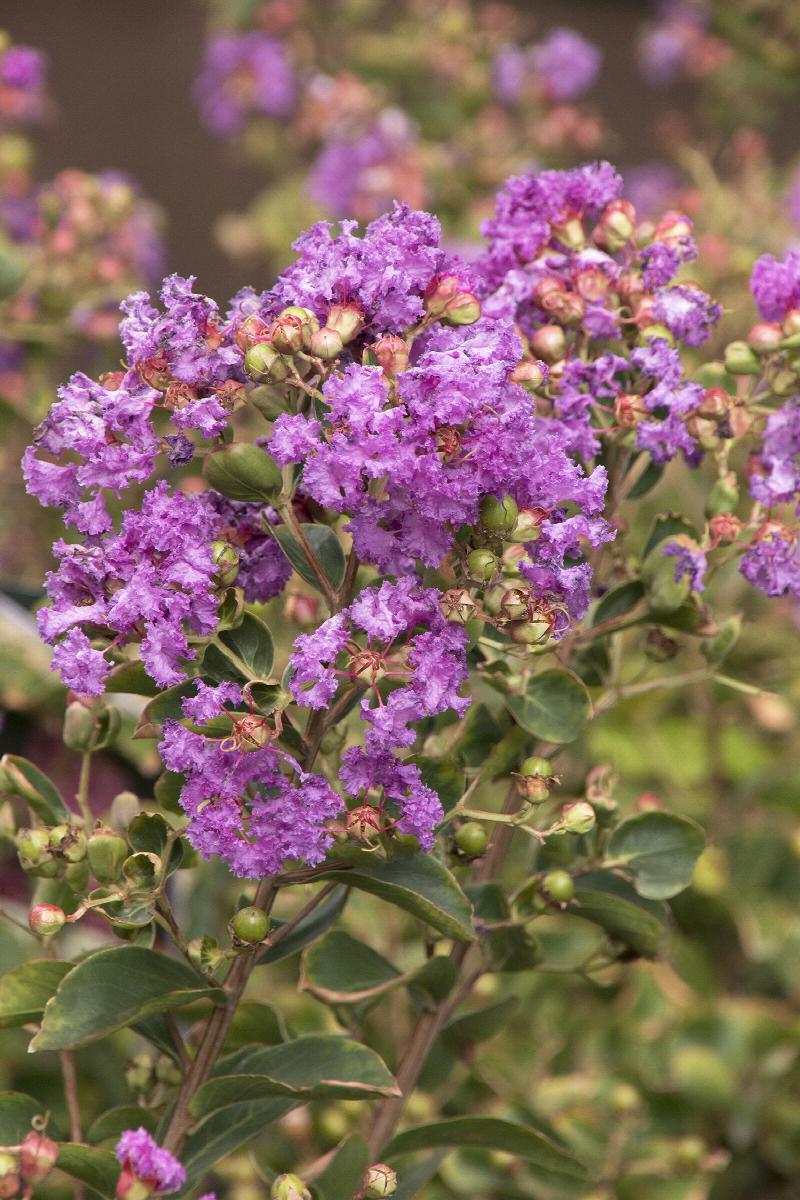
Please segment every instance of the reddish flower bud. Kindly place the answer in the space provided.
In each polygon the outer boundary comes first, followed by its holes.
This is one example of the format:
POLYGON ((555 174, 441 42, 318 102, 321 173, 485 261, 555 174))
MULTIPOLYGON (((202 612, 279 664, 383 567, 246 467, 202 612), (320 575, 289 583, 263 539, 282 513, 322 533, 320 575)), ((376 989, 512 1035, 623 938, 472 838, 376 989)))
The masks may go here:
POLYGON ((576 214, 568 214, 559 221, 554 221, 550 223, 551 234, 554 239, 567 249, 577 250, 586 245, 586 234, 580 217, 576 214))
POLYGON ((51 904, 42 902, 34 905, 30 911, 28 921, 32 931, 42 937, 52 936, 60 932, 66 921, 66 915, 61 907, 51 904))
POLYGON ((336 330, 323 327, 311 335, 309 346, 310 354, 325 361, 333 360, 342 352, 344 344, 340 335, 336 330))
POLYGON ((311 626, 317 623, 319 616, 319 602, 316 597, 303 594, 291 594, 286 597, 284 604, 284 614, 287 619, 303 626, 311 626))
POLYGON ((792 337, 800 332, 800 308, 795 308, 788 311, 785 316, 782 327, 783 332, 786 337, 792 337))
POLYGON ((346 344, 358 335, 364 327, 365 321, 363 311, 354 304, 335 304, 330 308, 326 320, 326 327, 336 331, 341 337, 343 344, 346 344))
POLYGON ((447 305, 441 319, 444 323, 456 326, 466 326, 474 323, 479 319, 481 312, 480 302, 475 295, 467 291, 459 291, 447 305))
POLYGON ((295 315, 282 315, 276 319, 268 334, 269 340, 280 353, 288 355, 294 355, 303 347, 303 326, 301 320, 295 315))
POLYGON ((637 306, 639 299, 646 293, 642 274, 638 270, 628 269, 621 272, 616 284, 616 291, 620 297, 633 307, 637 306))
POLYGON ((709 531, 715 545, 723 545, 733 543, 742 531, 743 525, 740 519, 730 512, 724 512, 713 516, 709 522, 709 531))
POLYGON ((585 314, 585 303, 582 297, 574 292, 558 292, 554 291, 547 294, 544 298, 541 305, 545 312, 554 317, 564 324, 580 324, 585 314))
POLYGON ((600 301, 608 294, 611 284, 605 273, 598 267, 590 267, 579 272, 575 280, 575 286, 578 293, 583 299, 592 302, 600 301))
POLYGON ((25 1182, 33 1184, 43 1181, 50 1174, 58 1156, 58 1146, 56 1142, 49 1138, 43 1133, 32 1130, 25 1137, 21 1144, 19 1165, 21 1174, 25 1182))
POLYGON ((546 363, 536 360, 527 360, 519 363, 511 374, 510 378, 513 383, 521 385, 528 391, 534 391, 543 385, 548 375, 546 363))
POLYGON ((567 290, 567 285, 562 279, 552 276, 546 276, 537 281, 532 290, 532 297, 540 306, 544 306, 544 301, 550 296, 555 293, 564 294, 567 290))
POLYGON ((623 428, 632 428, 636 426, 645 414, 642 398, 639 394, 621 394, 614 399, 614 414, 618 425, 623 428))
POLYGON ((596 816, 593 808, 587 801, 579 801, 566 805, 562 811, 561 824, 566 833, 583 834, 590 832, 596 823, 596 816))
POLYGON ((370 348, 376 359, 378 364, 387 376, 394 378, 407 368, 409 360, 409 349, 404 339, 398 335, 386 334, 379 339, 370 348))
POLYGON ((438 318, 443 315, 448 305, 455 297, 459 289, 459 281, 457 276, 453 275, 446 276, 434 276, 431 280, 423 295, 423 301, 425 310, 431 317, 438 318))
POLYGON ((240 349, 246 352, 251 346, 267 340, 269 332, 269 324, 259 316, 252 314, 244 319, 237 327, 234 337, 235 342, 240 349))
POLYGON ((779 349, 784 338, 784 333, 780 325, 776 323, 761 322, 753 326, 747 336, 747 344, 758 354, 767 354, 779 349))
POLYGON ((16 1157, 8 1151, 3 1148, 0 1152, 0 1200, 9 1200, 18 1194, 21 1184, 20 1176, 18 1172, 16 1157))
POLYGON ((549 324, 541 327, 535 332, 530 341, 531 349, 536 356, 548 363, 552 363, 564 357, 566 346, 566 340, 564 332, 558 325, 549 324))
POLYGON ((597 245, 612 252, 618 251, 633 238, 636 227, 636 214, 634 206, 628 201, 623 199, 618 199, 611 202, 602 213, 599 221, 593 232, 592 239, 597 245))
POLYGON ((656 225, 653 235, 653 240, 664 242, 668 244, 680 242, 693 235, 693 225, 690 219, 683 214, 673 210, 669 210, 662 217, 656 225))

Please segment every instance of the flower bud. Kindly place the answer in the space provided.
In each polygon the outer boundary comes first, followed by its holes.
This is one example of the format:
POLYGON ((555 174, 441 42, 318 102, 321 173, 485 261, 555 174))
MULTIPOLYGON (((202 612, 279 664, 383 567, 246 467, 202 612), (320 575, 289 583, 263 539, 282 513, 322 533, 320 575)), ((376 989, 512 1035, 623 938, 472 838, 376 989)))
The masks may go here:
POLYGON ((20 829, 17 836, 16 843, 19 861, 22 869, 27 871, 37 867, 51 858, 50 852, 49 831, 38 828, 33 829, 20 829))
POLYGON ((63 927, 66 921, 66 915, 62 909, 56 905, 47 903, 38 903, 31 908, 28 920, 31 931, 43 937, 48 937, 57 934, 63 927))
POLYGON ((291 356, 298 352, 303 346, 303 326, 301 321, 298 317, 291 315, 284 315, 277 318, 269 331, 269 341, 278 352, 283 355, 291 356))
POLYGON ((569 873, 563 870, 555 870, 547 873, 542 881, 545 892, 555 901, 561 904, 567 903, 573 899, 575 891, 573 879, 569 873))
POLYGON ((34 1184, 43 1181, 50 1173, 57 1159, 59 1150, 57 1143, 43 1133, 32 1129, 25 1137, 21 1143, 19 1165, 20 1173, 27 1184, 34 1184))
POLYGON ((270 1194, 272 1200, 312 1200, 311 1194, 302 1180, 296 1175, 287 1173, 279 1176, 273 1182, 270 1194))
POLYGON ((761 369, 758 357, 750 346, 745 341, 733 341, 725 348, 724 357, 725 368, 731 375, 750 375, 757 374, 761 369))
POLYGON ((368 1168, 364 1176, 362 1187, 364 1200, 380 1200, 385 1197, 390 1197, 395 1193, 398 1181, 396 1171, 388 1165, 381 1163, 377 1163, 368 1168))
POLYGON ((641 327, 637 339, 637 344, 645 347, 650 339, 661 339, 666 341, 670 347, 674 347, 675 343, 675 339, 671 332, 666 325, 658 323, 647 323, 641 327))
POLYGON ((511 374, 510 378, 511 382, 523 386, 528 392, 534 392, 544 384, 548 375, 548 369, 545 363, 537 360, 524 360, 517 365, 511 374))
POLYGON ((782 330, 786 338, 793 338, 800 333, 800 308, 793 308, 786 313, 782 324, 782 330))
POLYGON ((766 381, 772 393, 778 396, 788 396, 796 392, 798 383, 798 373, 791 365, 779 361, 768 363, 766 369, 766 381))
POLYGON ((596 824, 596 816, 593 808, 587 801, 578 801, 563 808, 561 819, 561 826, 567 832, 575 834, 584 834, 590 832, 596 824))
POLYGON ((454 623, 464 625, 473 618, 477 610, 476 603, 467 590, 455 588, 447 591, 440 596, 439 604, 445 619, 454 623))
POLYGON ((488 531, 501 534, 510 532, 515 526, 518 515, 518 507, 512 496, 506 495, 499 499, 494 496, 487 495, 481 500, 479 509, 481 526, 488 531))
POLYGON ((609 278, 600 267, 590 267, 579 271, 575 279, 575 286, 578 293, 585 301, 596 302, 602 300, 610 290, 611 282, 609 278))
POLYGON ((541 527, 543 522, 549 515, 546 509, 539 507, 521 509, 513 533, 513 540, 517 543, 525 543, 539 540, 541 533, 541 527))
POLYGON ((534 333, 530 340, 531 351, 546 363, 553 363, 563 358, 566 348, 566 340, 564 332, 560 326, 549 324, 541 327, 534 333))
POLYGON ((481 307, 478 298, 469 291, 459 291, 447 305, 441 319, 444 323, 455 326, 465 326, 475 323, 481 316, 481 307))
MULTIPOLYGON (((140 810, 139 798, 132 791, 126 790, 119 793, 112 799, 109 816, 110 823, 113 830, 125 832, 140 810)), ((161 804, 167 806, 163 797, 159 795, 159 781, 157 779, 154 790, 154 797, 161 804)))
POLYGON ((267 914, 261 909, 255 906, 247 906, 237 911, 231 921, 230 926, 234 939, 246 944, 254 944, 263 941, 269 931, 270 923, 267 914))
POLYGON ((79 701, 74 701, 68 705, 65 713, 63 727, 63 740, 66 747, 74 751, 86 751, 92 747, 96 731, 95 718, 91 710, 79 701))
POLYGON ((212 561, 216 569, 214 580, 218 588, 225 588, 231 585, 237 577, 239 570, 240 555, 234 546, 228 542, 221 540, 216 540, 210 544, 212 561))
POLYGON ((577 250, 582 248, 586 242, 585 231, 580 217, 576 214, 569 214, 563 220, 550 222, 551 235, 559 244, 569 250, 577 250))
POLYGON ((459 850, 471 858, 478 857, 484 853, 488 844, 488 836, 484 827, 476 821, 468 821, 457 829, 454 835, 454 841, 459 850))
POLYGON ((489 582, 495 574, 499 566, 499 561, 494 553, 487 549, 481 548, 472 551, 467 557, 467 565, 471 578, 483 582, 489 582))
POLYGON ((129 853, 126 839, 106 826, 97 826, 87 841, 87 857, 91 872, 99 883, 108 884, 116 882, 120 877, 123 864, 129 853))
POLYGON ((554 292, 548 295, 541 305, 547 313, 563 324, 568 325, 578 325, 584 319, 586 308, 585 303, 581 296, 576 293, 566 291, 562 293, 554 292))
POLYGON ((636 228, 636 214, 634 206, 628 200, 618 199, 608 204, 601 215, 598 223, 593 232, 592 239, 599 246, 613 253, 621 249, 634 235, 636 228))
POLYGON ((49 842, 51 850, 60 857, 71 863, 77 863, 86 857, 87 847, 87 841, 83 830, 75 826, 70 826, 63 824, 51 828, 49 835, 49 842))
POLYGON ((740 498, 737 478, 735 472, 728 472, 716 480, 708 496, 705 507, 705 513, 708 518, 731 512, 736 508, 740 498))
POLYGON ((721 545, 732 544, 738 537, 743 527, 742 521, 730 512, 724 512, 712 517, 709 522, 709 531, 715 545, 721 545))
POLYGON ((258 383, 279 383, 285 381, 291 372, 288 360, 269 342, 262 342, 250 347, 245 355, 244 362, 244 369, 249 378, 258 383))
POLYGON ((344 343, 340 334, 335 330, 324 327, 313 333, 310 339, 309 350, 312 355, 325 361, 333 360, 343 351, 344 343))
POLYGON ((0 1200, 9 1200, 18 1194, 21 1184, 20 1176, 17 1167, 17 1159, 13 1154, 4 1149, 0 1149, 0 1200))
POLYGON ((369 348, 380 366, 386 375, 393 378, 400 374, 407 368, 409 360, 409 347, 402 337, 392 334, 386 334, 380 338, 369 348))
POLYGON ((326 328, 333 330, 339 334, 343 344, 350 343, 364 328, 365 321, 363 312, 359 307, 353 304, 334 304, 329 310, 325 324, 326 328))
POLYGON ((320 327, 319 321, 315 314, 309 309, 301 306, 287 306, 278 316, 279 320, 285 317, 294 317, 300 321, 302 334, 302 342, 305 349, 309 349, 311 337, 320 327))
POLYGON ((269 333, 269 325, 259 316, 252 314, 247 317, 237 326, 234 339, 238 347, 245 352, 252 346, 258 343, 266 341, 269 333))
POLYGON ((656 225, 653 234, 653 240, 664 242, 668 245, 672 243, 679 243, 692 236, 693 230, 693 224, 689 218, 683 214, 670 209, 662 217, 656 225))
POLYGON ((753 326, 747 336, 747 344, 758 354, 769 354, 779 349, 784 337, 783 330, 779 324, 762 322, 753 326))
POLYGON ((426 313, 433 318, 438 318, 443 315, 450 301, 454 299, 459 289, 459 281, 457 276, 453 275, 446 276, 434 276, 431 280, 423 295, 423 302, 426 313))

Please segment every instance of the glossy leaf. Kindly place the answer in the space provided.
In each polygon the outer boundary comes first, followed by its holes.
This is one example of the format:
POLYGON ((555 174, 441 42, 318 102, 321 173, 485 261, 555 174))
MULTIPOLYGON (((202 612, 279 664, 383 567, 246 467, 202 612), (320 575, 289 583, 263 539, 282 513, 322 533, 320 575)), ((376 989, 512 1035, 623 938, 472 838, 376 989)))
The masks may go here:
POLYGON ((608 591, 601 599, 594 610, 591 623, 594 627, 607 620, 623 615, 631 610, 645 596, 645 589, 639 579, 627 581, 608 591))
MULTIPOLYGON (((342 886, 334 889, 326 899, 293 929, 291 933, 281 940, 273 947, 268 947, 259 959, 259 965, 273 964, 300 951, 320 938, 330 926, 334 924, 344 909, 348 896, 348 889, 342 886)), ((273 919, 273 929, 278 929, 285 923, 277 918, 273 919)))
POLYGON ((341 868, 333 868, 327 877, 339 880, 351 887, 368 892, 411 913, 445 935, 463 942, 473 940, 470 905, 464 893, 451 873, 431 856, 423 853, 401 852, 391 861, 376 861, 375 855, 343 845, 338 856, 343 860, 341 868))
POLYGON ((97 1040, 148 1015, 184 1006, 198 1000, 224 1001, 225 995, 222 989, 204 986, 195 972, 184 963, 143 947, 131 945, 113 947, 94 954, 83 960, 64 977, 55 995, 46 1006, 41 1028, 31 1042, 30 1051, 69 1049, 97 1040))
POLYGON ((203 660, 203 672, 218 682, 225 681, 244 683, 254 680, 268 680, 274 660, 274 646, 272 636, 266 624, 253 613, 246 612, 240 625, 235 628, 221 632, 217 641, 207 647, 203 660))
POLYGON ((113 669, 106 678, 105 687, 106 692, 113 693, 124 693, 152 697, 156 696, 159 692, 159 686, 148 674, 143 663, 139 660, 123 663, 113 669))
POLYGON ((184 716, 181 703, 184 698, 196 695, 196 687, 191 679, 160 692, 146 705, 141 714, 133 736, 138 739, 160 737, 162 723, 166 720, 179 720, 184 716))
POLYGON ((689 886, 696 862, 704 848, 705 840, 702 829, 689 819, 665 812, 655 811, 638 814, 627 819, 612 832, 606 850, 607 858, 629 870, 633 874, 635 887, 640 896, 655 900, 671 898, 689 886))
POLYGON ((71 968, 72 964, 53 959, 39 960, 34 959, 20 964, 0 977, 0 1028, 19 1025, 39 1020, 47 1002, 55 993, 63 977, 71 968))
POLYGON ((120 1165, 115 1156, 110 1150, 105 1150, 74 1143, 61 1144, 56 1164, 58 1169, 86 1184, 92 1191, 110 1200, 114 1200, 116 1185, 120 1172, 120 1165))
POLYGON ((152 1134, 158 1126, 158 1117, 153 1111, 138 1105, 129 1104, 117 1106, 101 1114, 89 1127, 86 1134, 86 1141, 95 1144, 113 1139, 115 1142, 126 1129, 135 1129, 142 1125, 152 1134))
POLYGON ((46 1106, 28 1095, 13 1091, 1 1091, 0 1096, 0 1146, 18 1145, 31 1128, 32 1120, 37 1116, 43 1116, 46 1111, 46 1106))
POLYGON ((510 696, 506 698, 506 705, 518 724, 536 737, 555 743, 568 743, 579 736, 591 715, 591 705, 588 694, 583 684, 566 672, 554 669, 545 671, 535 676, 529 681, 524 696, 510 696))
POLYGON ((247 1047, 229 1056, 218 1064, 217 1073, 197 1091, 190 1107, 194 1116, 201 1116, 239 1102, 265 1099, 272 1096, 286 1096, 305 1100, 325 1098, 356 1099, 399 1095, 396 1082, 381 1058, 368 1047, 345 1038, 331 1035, 305 1035, 283 1044, 271 1047, 247 1047))
POLYGON ((532 1128, 497 1118, 477 1116, 457 1118, 420 1126, 404 1131, 394 1138, 383 1153, 390 1159, 411 1152, 445 1147, 454 1148, 463 1147, 493 1151, 501 1151, 527 1159, 542 1176, 542 1181, 557 1183, 588 1182, 588 1175, 582 1165, 569 1153, 543 1134, 532 1128))
POLYGON ((241 1147, 257 1135, 262 1134, 269 1124, 283 1116, 297 1106, 299 1101, 279 1098, 265 1100, 241 1102, 214 1113, 193 1129, 181 1153, 181 1159, 187 1174, 187 1190, 200 1180, 205 1173, 217 1162, 241 1147))
POLYGON ((232 443, 216 450, 207 456, 204 467, 204 476, 214 489, 233 500, 249 502, 261 502, 274 499, 281 487, 282 482, 280 470, 268 454, 253 443, 232 443))
POLYGON ((330 932, 304 954, 299 985, 326 1003, 357 1003, 364 1000, 375 999, 402 982, 403 976, 389 961, 370 947, 344 931, 336 930, 330 932))
MULTIPOLYGON (((341 588, 344 578, 346 564, 344 552, 338 538, 332 529, 324 525, 307 523, 300 526, 313 554, 319 563, 325 576, 336 592, 341 588)), ((319 589, 320 583, 301 544, 286 525, 272 526, 271 531, 295 571, 309 584, 319 589)))
POLYGON ((569 905, 569 911, 600 926, 644 958, 655 958, 662 948, 666 935, 664 910, 660 904, 641 898, 629 882, 610 872, 595 871, 576 877, 574 901, 569 905))
POLYGON ((363 1176, 369 1162, 366 1141, 356 1133, 344 1140, 337 1148, 331 1161, 315 1180, 314 1189, 319 1200, 341 1200, 355 1196, 359 1190, 363 1176))
POLYGON ((63 800, 59 791, 53 782, 40 769, 23 757, 7 753, 0 760, 0 790, 16 796, 25 801, 44 823, 50 825, 70 821, 73 816, 63 800))

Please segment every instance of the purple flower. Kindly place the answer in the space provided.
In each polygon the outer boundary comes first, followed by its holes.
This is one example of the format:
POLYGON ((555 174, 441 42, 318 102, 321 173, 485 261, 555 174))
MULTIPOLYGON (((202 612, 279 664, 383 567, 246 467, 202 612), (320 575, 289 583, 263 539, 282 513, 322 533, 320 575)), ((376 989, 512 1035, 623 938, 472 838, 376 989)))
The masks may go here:
POLYGON ((343 754, 340 776, 343 786, 354 796, 364 800, 371 791, 379 793, 381 810, 389 801, 389 808, 397 813, 396 826, 401 833, 412 834, 417 837, 423 849, 430 850, 433 845, 435 828, 444 815, 440 799, 435 791, 423 783, 417 764, 400 762, 395 756, 386 751, 367 752, 359 747, 352 747, 343 754))
POLYGON ((116 1157, 123 1167, 123 1177, 126 1170, 135 1178, 150 1185, 152 1191, 158 1194, 168 1194, 180 1190, 187 1178, 183 1166, 173 1155, 160 1147, 143 1126, 135 1130, 125 1130, 115 1146, 116 1157))
MULTIPOLYGON (((179 800, 189 819, 187 834, 192 845, 206 858, 220 856, 236 876, 253 879, 278 872, 288 860, 315 865, 323 860, 334 838, 327 824, 342 811, 342 800, 322 777, 305 772, 290 756, 269 744, 266 718, 243 714, 232 718, 232 734, 220 741, 193 731, 176 721, 165 721, 160 749, 166 768, 186 776, 179 800)), ((197 696, 183 701, 184 714, 204 721, 225 711, 222 704, 244 705, 240 690, 228 685, 212 688, 199 684, 197 696)))
POLYGON ((208 492, 207 497, 219 517, 218 536, 230 542, 239 553, 239 569, 236 582, 244 591, 245 599, 251 603, 265 603, 282 592, 291 574, 291 566, 279 545, 265 527, 264 521, 273 525, 278 519, 273 510, 254 503, 234 502, 214 492, 208 492))
POLYGON ((760 469, 751 474, 750 489, 753 496, 768 508, 783 502, 796 502, 800 496, 800 399, 792 398, 779 410, 769 414, 758 458, 760 469))
POLYGON ((380 213, 390 208, 397 190, 395 170, 416 146, 416 133, 407 116, 399 109, 385 109, 366 130, 352 137, 336 136, 325 143, 311 168, 307 184, 309 194, 320 208, 338 217, 347 217, 364 210, 366 200, 372 212, 380 213))
POLYGON ((37 49, 22 45, 10 47, 0 54, 0 116, 12 122, 32 122, 41 120, 44 113, 46 100, 45 88, 47 61, 45 55, 37 49))
POLYGON ((687 538, 677 538, 667 543, 663 548, 663 554, 676 558, 675 569, 675 577, 676 583, 685 577, 689 578, 691 590, 695 592, 703 592, 705 576, 708 566, 706 555, 696 544, 687 538))
POLYGON ((212 132, 220 136, 227 136, 241 131, 248 117, 254 114, 285 118, 294 106, 296 94, 295 73, 285 46, 261 31, 217 34, 208 44, 203 64, 194 89, 195 98, 205 123, 212 132))
POLYGON ((597 77, 602 59, 602 54, 597 48, 572 29, 558 28, 551 31, 542 43, 532 48, 531 58, 534 71, 544 83, 550 96, 556 101, 568 101, 575 100, 591 87, 597 77))
POLYGON ((53 670, 59 671, 65 687, 69 688, 81 695, 97 696, 103 693, 109 665, 102 652, 91 647, 88 637, 80 629, 72 627, 54 649, 51 665, 53 670))
POLYGON ((698 287, 681 285, 669 288, 662 288, 656 295, 653 306, 653 315, 656 321, 663 323, 677 339, 684 341, 687 345, 696 346, 701 345, 710 335, 714 326, 722 314, 722 308, 698 287))
POLYGON ((761 315, 767 321, 782 321, 788 311, 800 305, 800 251, 790 251, 783 261, 777 261, 773 255, 764 255, 755 262, 751 277, 751 290, 761 315))
POLYGON ((766 524, 759 530, 742 558, 740 569, 745 578, 753 585, 772 598, 789 593, 800 599, 800 547, 797 536, 779 522, 773 521, 766 524))
POLYGON ((512 105, 518 101, 522 93, 530 68, 529 56, 523 48, 513 44, 507 44, 500 48, 494 58, 491 67, 492 88, 496 97, 503 104, 512 105))

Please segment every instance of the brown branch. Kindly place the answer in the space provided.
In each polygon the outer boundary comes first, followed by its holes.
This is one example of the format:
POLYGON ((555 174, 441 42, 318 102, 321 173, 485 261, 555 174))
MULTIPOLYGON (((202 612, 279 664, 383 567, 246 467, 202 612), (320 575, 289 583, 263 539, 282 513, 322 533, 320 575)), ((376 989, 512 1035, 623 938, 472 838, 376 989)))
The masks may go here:
MULTIPOLYGON (((77 1089, 77 1077, 75 1067, 74 1054, 70 1051, 59 1051, 59 1057, 61 1066, 66 1104, 68 1113, 70 1133, 70 1140, 74 1143, 79 1144, 83 1141, 80 1107, 77 1089)), ((76 1180, 74 1184, 74 1192, 75 1200, 83 1200, 85 1193, 84 1185, 76 1180)))

